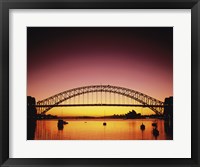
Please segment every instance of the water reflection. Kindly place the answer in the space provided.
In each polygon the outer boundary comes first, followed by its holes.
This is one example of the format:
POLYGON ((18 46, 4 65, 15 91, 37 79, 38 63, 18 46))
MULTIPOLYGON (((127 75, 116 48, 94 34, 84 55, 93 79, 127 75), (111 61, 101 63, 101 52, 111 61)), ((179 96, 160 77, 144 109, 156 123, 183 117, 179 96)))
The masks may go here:
POLYGON ((171 121, 166 121, 165 119, 164 123, 164 127, 165 133, 170 135, 173 136, 173 122, 171 121))
POLYGON ((37 140, 156 140, 154 139, 161 140, 173 140, 173 130, 169 123, 163 120, 157 119, 158 120, 152 119, 134 119, 128 120, 116 119, 112 119, 106 120, 106 126, 103 125, 104 120, 96 119, 87 119, 89 120, 77 119, 78 120, 64 120, 70 123, 66 124, 61 127, 58 126, 58 120, 37 120, 36 123, 34 136, 32 136, 32 139, 37 140), (151 125, 156 121, 157 126, 155 127, 151 125), (141 129, 141 125, 143 125, 146 127, 141 129))

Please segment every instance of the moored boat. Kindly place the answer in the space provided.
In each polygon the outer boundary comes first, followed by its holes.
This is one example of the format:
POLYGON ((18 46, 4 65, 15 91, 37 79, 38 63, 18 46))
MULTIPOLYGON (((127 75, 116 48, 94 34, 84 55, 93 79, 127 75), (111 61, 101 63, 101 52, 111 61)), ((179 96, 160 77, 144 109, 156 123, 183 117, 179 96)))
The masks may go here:
POLYGON ((153 122, 152 125, 153 127, 157 127, 157 122, 153 122))
POLYGON ((154 128, 153 130, 153 134, 155 137, 159 136, 159 132, 157 128, 154 128))
POLYGON ((142 122, 142 126, 141 124, 140 128, 142 131, 145 130, 145 126, 142 122))
POLYGON ((67 124, 69 123, 61 119, 59 119, 57 125, 60 127, 66 124, 67 124))

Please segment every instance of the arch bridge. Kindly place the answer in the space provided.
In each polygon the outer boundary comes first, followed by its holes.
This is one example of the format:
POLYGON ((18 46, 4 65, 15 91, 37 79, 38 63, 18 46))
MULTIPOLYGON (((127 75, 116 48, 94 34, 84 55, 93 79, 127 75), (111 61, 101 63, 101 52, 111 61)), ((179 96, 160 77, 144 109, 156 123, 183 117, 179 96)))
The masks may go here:
POLYGON ((88 86, 80 87, 68 90, 65 91, 52 96, 45 99, 37 102, 36 107, 38 107, 40 112, 39 113, 41 114, 45 114, 51 109, 54 107, 58 107, 77 106, 124 106, 147 107, 149 108, 158 115, 162 115, 164 110, 164 102, 161 101, 142 93, 134 90, 122 87, 117 86, 105 85, 91 85, 93 86, 88 86), (96 93, 96 98, 98 97, 98 93, 100 93, 101 97, 101 101, 99 104, 98 102, 92 103, 91 102, 87 103, 81 103, 79 102, 73 105, 70 101, 68 104, 61 104, 65 101, 69 101, 73 98, 82 96, 84 98, 85 93, 86 94, 91 94, 92 92, 92 96, 93 98, 93 93, 96 93), (111 103, 113 96, 110 95, 110 96, 106 94, 107 93, 117 95, 119 95, 130 99, 135 101, 139 103, 140 104, 126 103, 111 103), (102 103, 102 93, 105 93, 104 96, 104 100, 108 102, 106 103, 102 103), (107 100, 105 97, 110 97, 110 100, 107 100))

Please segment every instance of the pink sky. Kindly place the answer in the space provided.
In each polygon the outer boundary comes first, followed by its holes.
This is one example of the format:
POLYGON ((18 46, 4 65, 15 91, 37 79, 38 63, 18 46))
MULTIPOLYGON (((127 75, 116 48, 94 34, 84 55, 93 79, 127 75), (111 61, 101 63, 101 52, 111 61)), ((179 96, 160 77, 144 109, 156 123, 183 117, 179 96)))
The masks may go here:
POLYGON ((27 32, 28 36, 28 83, 28 95, 35 97, 37 101, 41 100, 66 90, 82 86, 97 85, 113 85, 133 89, 163 101, 165 97, 173 96, 173 28, 28 28, 27 32))

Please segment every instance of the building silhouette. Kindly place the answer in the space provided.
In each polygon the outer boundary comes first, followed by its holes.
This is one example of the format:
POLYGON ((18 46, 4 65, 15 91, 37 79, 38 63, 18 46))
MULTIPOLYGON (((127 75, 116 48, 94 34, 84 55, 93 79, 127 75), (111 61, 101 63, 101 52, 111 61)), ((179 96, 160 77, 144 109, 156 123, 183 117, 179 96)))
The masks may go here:
POLYGON ((37 114, 37 111, 35 106, 36 102, 35 98, 30 96, 27 96, 27 118, 30 119, 35 119, 37 114))
POLYGON ((164 110, 164 116, 166 120, 172 120, 173 118, 173 97, 172 96, 168 98, 165 98, 164 105, 165 105, 164 110))
POLYGON ((36 121, 37 111, 35 106, 36 102, 35 98, 30 96, 27 96, 27 140, 33 140, 35 135, 36 123, 36 121))
POLYGON ((165 105, 164 110, 164 118, 165 120, 164 125, 165 133, 169 134, 169 135, 173 136, 173 98, 172 96, 168 98, 165 98, 164 105, 165 105))

